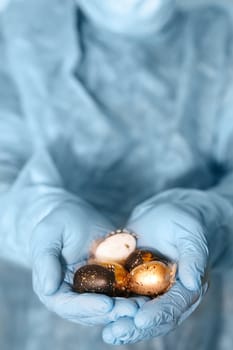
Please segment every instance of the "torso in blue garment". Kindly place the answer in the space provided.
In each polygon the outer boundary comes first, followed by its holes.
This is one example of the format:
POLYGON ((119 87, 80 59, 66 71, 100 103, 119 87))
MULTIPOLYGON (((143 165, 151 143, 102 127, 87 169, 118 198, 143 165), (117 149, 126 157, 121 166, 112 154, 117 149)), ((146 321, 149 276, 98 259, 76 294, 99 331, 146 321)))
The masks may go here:
MULTIPOLYGON (((144 199, 166 189, 177 186, 186 187, 207 188, 216 182, 216 160, 214 156, 214 149, 217 123, 219 118, 220 99, 225 80, 227 27, 224 23, 225 17, 214 9, 188 14, 177 12, 161 32, 139 39, 134 39, 110 33, 104 30, 94 27, 82 13, 67 5, 66 12, 59 1, 56 12, 52 7, 46 13, 49 19, 42 24, 33 22, 34 34, 25 30, 21 36, 29 36, 28 42, 18 42, 18 52, 25 56, 26 61, 17 77, 19 86, 24 88, 23 98, 27 124, 35 144, 46 144, 51 153, 64 180, 66 188, 88 200, 115 220, 118 225, 123 224, 133 207, 144 199)), ((45 6, 42 0, 39 6, 41 12, 45 6)))

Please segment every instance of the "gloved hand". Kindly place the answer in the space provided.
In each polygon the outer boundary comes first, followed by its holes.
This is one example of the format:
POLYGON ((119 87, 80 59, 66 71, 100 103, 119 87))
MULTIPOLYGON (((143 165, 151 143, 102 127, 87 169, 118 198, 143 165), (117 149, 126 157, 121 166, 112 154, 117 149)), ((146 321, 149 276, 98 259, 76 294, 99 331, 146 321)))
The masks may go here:
POLYGON ((1 245, 6 252, 14 247, 13 253, 15 261, 21 261, 23 256, 25 264, 32 268, 33 282, 34 289, 40 299, 48 308, 67 320, 87 325, 104 324, 114 321, 119 317, 128 316, 133 317, 137 309, 137 303, 123 298, 112 298, 98 294, 77 294, 72 291, 73 274, 77 267, 85 261, 92 240, 105 234, 113 228, 110 222, 94 209, 91 205, 62 189, 61 180, 49 156, 45 151, 36 155, 25 167, 11 190, 0 199, 1 216, 0 221, 0 237, 1 245))
POLYGON ((218 264, 223 252, 227 255, 228 262, 232 261, 232 250, 227 254, 226 246, 230 241, 226 239, 227 229, 220 239, 216 237, 221 234, 219 230, 222 225, 223 212, 232 214, 232 209, 223 198, 214 194, 193 190, 184 190, 178 189, 165 192, 143 203, 136 208, 129 221, 127 227, 138 234, 138 246, 152 247, 178 263, 176 282, 167 293, 154 299, 139 298, 138 302, 141 306, 134 318, 125 317, 107 325, 103 331, 103 338, 105 342, 112 344, 132 343, 153 337, 164 335, 172 330, 189 316, 198 306, 207 290, 208 284, 208 270, 218 264))

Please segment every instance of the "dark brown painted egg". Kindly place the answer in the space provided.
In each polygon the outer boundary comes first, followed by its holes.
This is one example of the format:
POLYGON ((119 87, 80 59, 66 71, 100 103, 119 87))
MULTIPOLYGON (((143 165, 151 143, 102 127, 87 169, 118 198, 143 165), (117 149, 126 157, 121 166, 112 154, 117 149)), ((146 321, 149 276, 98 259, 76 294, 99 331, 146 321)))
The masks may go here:
POLYGON ((139 265, 152 261, 160 261, 164 263, 165 264, 169 264, 169 260, 163 255, 159 252, 153 249, 141 248, 142 249, 137 249, 129 255, 129 256, 125 262, 125 265, 124 265, 127 270, 130 271, 139 265))
POLYGON ((74 279, 73 286, 73 290, 79 293, 91 292, 94 293, 100 293, 109 295, 113 295, 114 291, 115 281, 114 272, 106 268, 106 267, 95 264, 91 264, 89 265, 85 265, 78 269, 75 274, 74 279))
POLYGON ((105 294, 111 296, 127 296, 128 292, 128 273, 123 266, 117 263, 101 263, 99 262, 95 264, 89 264, 82 267, 76 271, 74 278, 74 282, 73 287, 74 291, 81 293, 89 292, 96 293, 100 293, 105 294))
POLYGON ((128 284, 129 276, 128 272, 122 265, 117 263, 101 262, 100 264, 108 269, 114 273, 114 292, 115 296, 127 296, 129 293, 128 288, 128 284))

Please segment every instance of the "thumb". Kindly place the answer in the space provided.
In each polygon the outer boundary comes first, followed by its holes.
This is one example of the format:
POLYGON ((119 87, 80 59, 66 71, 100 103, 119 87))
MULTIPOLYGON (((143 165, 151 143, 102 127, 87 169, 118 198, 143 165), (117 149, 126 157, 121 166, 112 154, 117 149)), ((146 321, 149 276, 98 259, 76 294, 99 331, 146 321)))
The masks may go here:
POLYGON ((63 274, 61 260, 62 238, 61 232, 59 232, 59 228, 55 225, 52 226, 47 217, 41 222, 33 232, 33 237, 31 241, 31 250, 33 278, 33 283, 35 292, 45 295, 51 295, 55 293, 61 284, 63 279, 63 274))
POLYGON ((185 227, 179 226, 180 231, 177 237, 177 244, 179 251, 179 258, 178 275, 181 282, 187 289, 192 290, 196 290, 200 289, 202 284, 202 280, 205 274, 207 268, 208 256, 208 249, 206 241, 204 237, 201 233, 191 232, 185 227))

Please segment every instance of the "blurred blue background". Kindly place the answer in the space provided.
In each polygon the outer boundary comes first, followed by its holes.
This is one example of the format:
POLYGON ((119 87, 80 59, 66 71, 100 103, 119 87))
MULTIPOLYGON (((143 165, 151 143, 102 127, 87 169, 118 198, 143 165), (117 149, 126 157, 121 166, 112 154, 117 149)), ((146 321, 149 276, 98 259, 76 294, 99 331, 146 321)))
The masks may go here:
MULTIPOLYGON (((48 311, 39 301, 32 291, 31 278, 31 273, 24 269, 4 261, 0 260, 0 350, 37 350, 41 349, 46 350, 54 349, 59 350, 72 350, 76 349, 81 350, 93 349, 98 350, 108 350, 114 347, 102 343, 101 338, 101 328, 97 327, 90 328, 76 325, 65 321, 48 311)), ((156 339, 150 341, 132 345, 117 347, 120 349, 129 349, 186 350, 214 350, 229 350, 233 349, 233 336, 232 332, 233 326, 233 273, 223 277, 217 274, 213 275, 209 291, 202 304, 194 314, 181 326, 177 330, 165 337, 156 339)), ((220 0, 179 0, 180 6, 189 7, 210 3, 220 3, 228 8, 233 14, 233 2, 220 0)))

